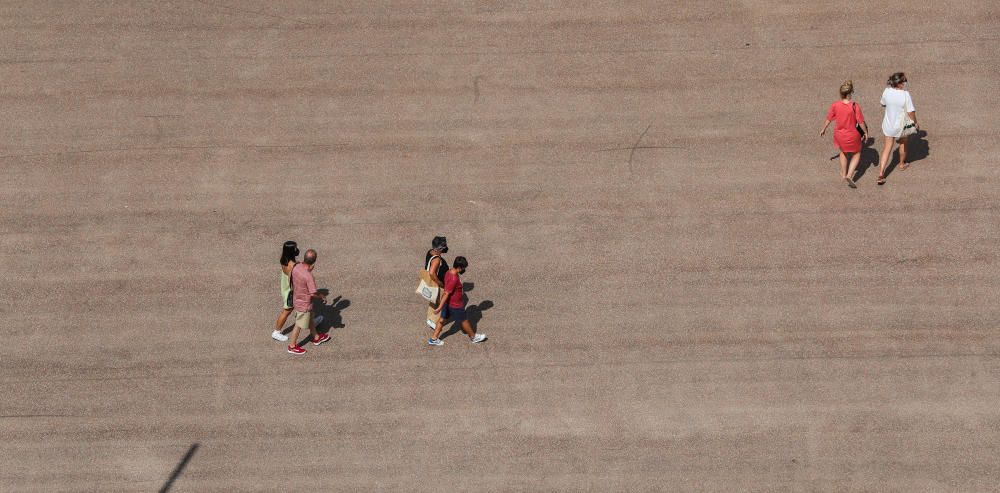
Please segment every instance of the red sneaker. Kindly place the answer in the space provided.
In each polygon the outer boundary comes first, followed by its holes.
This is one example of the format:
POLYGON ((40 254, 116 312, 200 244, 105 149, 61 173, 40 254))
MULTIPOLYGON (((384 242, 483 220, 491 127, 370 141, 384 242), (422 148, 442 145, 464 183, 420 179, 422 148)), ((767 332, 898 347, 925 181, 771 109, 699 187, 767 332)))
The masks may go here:
POLYGON ((301 355, 306 353, 306 350, 305 350, 301 347, 297 345, 290 345, 287 349, 288 353, 295 355, 301 355))
POLYGON ((320 334, 318 338, 314 339, 313 339, 312 343, 317 346, 331 339, 331 336, 328 334, 320 334))

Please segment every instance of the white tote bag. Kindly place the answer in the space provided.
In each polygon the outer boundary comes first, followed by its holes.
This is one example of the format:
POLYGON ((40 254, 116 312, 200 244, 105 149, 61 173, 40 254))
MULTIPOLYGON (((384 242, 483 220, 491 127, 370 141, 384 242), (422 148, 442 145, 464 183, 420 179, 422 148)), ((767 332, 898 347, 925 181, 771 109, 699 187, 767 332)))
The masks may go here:
POLYGON ((428 261, 428 265, 424 269, 420 271, 420 280, 415 293, 419 295, 429 303, 434 303, 437 301, 440 289, 434 282, 430 276, 428 270, 430 263, 435 257, 433 257, 428 261))
POLYGON ((433 303, 437 300, 438 295, 440 288, 439 288, 427 279, 422 278, 428 271, 421 271, 421 279, 415 292, 417 294, 421 296, 425 301, 433 303))

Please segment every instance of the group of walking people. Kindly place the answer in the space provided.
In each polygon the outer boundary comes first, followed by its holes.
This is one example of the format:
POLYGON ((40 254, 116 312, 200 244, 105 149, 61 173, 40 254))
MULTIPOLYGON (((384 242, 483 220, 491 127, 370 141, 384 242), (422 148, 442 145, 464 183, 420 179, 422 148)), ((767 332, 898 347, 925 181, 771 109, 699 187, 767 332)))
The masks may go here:
MULTIPOLYGON (((301 263, 297 260, 300 252, 295 241, 288 241, 283 244, 281 259, 281 292, 283 307, 276 321, 272 339, 289 343, 287 351, 294 355, 306 354, 306 350, 298 344, 299 331, 306 330, 310 332, 312 344, 317 346, 329 340, 329 334, 318 334, 316 326, 323 318, 313 316, 313 301, 325 302, 325 294, 317 290, 312 272, 317 258, 316 250, 306 250, 301 263), (290 336, 286 336, 284 326, 289 316, 295 314, 290 336)), ((481 343, 488 338, 475 330, 468 317, 461 275, 465 273, 469 265, 466 257, 456 256, 450 268, 444 256, 448 251, 447 239, 442 236, 435 236, 425 256, 423 278, 430 294, 424 297, 428 302, 426 325, 432 332, 426 344, 433 346, 444 345, 441 336, 445 325, 452 320, 474 343, 481 343)), ((880 100, 885 112, 881 128, 884 138, 879 165, 878 185, 885 185, 887 168, 894 143, 898 145, 899 162, 898 169, 905 170, 910 165, 906 159, 908 137, 918 131, 915 110, 904 73, 898 72, 890 75, 880 100)), ((830 123, 835 122, 833 141, 838 148, 842 177, 852 189, 857 187, 854 179, 864 145, 869 133, 862 109, 852 100, 854 92, 853 81, 847 80, 839 88, 841 99, 831 104, 820 136, 825 135, 830 123)))
MULTIPOLYGON (((910 163, 906 160, 908 138, 919 130, 914 105, 908 89, 907 77, 902 71, 890 75, 879 102, 885 110, 881 128, 884 138, 879 164, 879 176, 876 183, 883 186, 886 182, 886 172, 894 143, 898 144, 898 170, 906 170, 910 163)), ((862 148, 869 135, 868 127, 860 106, 852 100, 854 92, 853 82, 849 80, 843 83, 839 90, 841 99, 830 105, 820 136, 824 135, 831 122, 835 122, 833 140, 840 152, 841 175, 849 187, 856 188, 855 175, 860 160, 862 148)))
MULTIPOLYGON (((316 325, 322 322, 323 316, 314 316, 314 301, 325 302, 326 294, 318 289, 312 273, 317 259, 317 252, 312 249, 306 250, 301 262, 297 261, 300 253, 296 241, 285 241, 280 258, 281 270, 281 296, 283 307, 277 318, 271 337, 278 342, 288 342, 287 352, 294 355, 301 355, 307 352, 297 341, 301 330, 310 331, 312 345, 318 346, 331 339, 330 334, 317 332, 316 325), (286 335, 284 326, 290 314, 294 316, 294 322, 290 335, 286 335)), ((435 295, 427 309, 426 326, 433 331, 426 344, 433 346, 444 345, 441 335, 446 324, 451 321, 468 336, 472 343, 478 344, 487 340, 486 335, 476 331, 468 317, 466 310, 467 299, 464 294, 461 276, 468 268, 468 260, 462 256, 455 257, 451 269, 443 255, 448 252, 447 239, 441 235, 432 239, 431 249, 427 251, 423 265, 428 278, 435 288, 435 295)))

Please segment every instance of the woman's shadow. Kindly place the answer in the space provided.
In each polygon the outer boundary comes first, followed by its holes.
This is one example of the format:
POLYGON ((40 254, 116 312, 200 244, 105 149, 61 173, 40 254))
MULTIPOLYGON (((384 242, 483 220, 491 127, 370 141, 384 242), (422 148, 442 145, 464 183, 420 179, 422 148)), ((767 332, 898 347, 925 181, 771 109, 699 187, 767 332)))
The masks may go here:
MULTIPOLYGON (((930 153, 929 144, 925 137, 927 136, 927 132, 923 130, 919 130, 907 139, 906 150, 907 162, 910 164, 928 157, 930 153)), ((897 147, 893 152, 886 170, 886 176, 888 176, 895 170, 899 163, 899 151, 897 147)))
MULTIPOLYGON (((874 167, 877 169, 879 162, 879 152, 873 148, 868 146, 873 144, 875 140, 874 138, 868 138, 863 141, 858 165, 855 172, 854 181, 859 181, 870 167, 874 167)), ((834 156, 835 160, 838 156, 834 156)))
MULTIPOLYGON (((876 174, 878 170, 880 157, 880 152, 874 148, 875 138, 869 138, 862 143, 861 156, 854 177, 854 181, 859 181, 865 174, 869 168, 874 168, 876 174)), ((920 130, 909 138, 907 144, 907 161, 912 164, 917 161, 927 158, 930 153, 928 141, 925 138, 928 132, 920 130)), ((888 177, 898 165, 899 156, 897 147, 890 158, 886 170, 885 175, 888 177)), ((830 160, 836 160, 838 156, 834 155, 830 160)))

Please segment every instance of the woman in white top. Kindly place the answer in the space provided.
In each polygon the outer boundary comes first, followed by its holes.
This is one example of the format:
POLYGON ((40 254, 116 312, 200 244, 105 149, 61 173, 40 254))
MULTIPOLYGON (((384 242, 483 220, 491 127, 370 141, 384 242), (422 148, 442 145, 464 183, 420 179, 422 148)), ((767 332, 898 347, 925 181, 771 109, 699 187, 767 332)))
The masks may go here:
POLYGON ((908 166, 906 159, 906 147, 908 136, 903 136, 904 126, 904 116, 908 116, 913 123, 914 128, 918 128, 914 106, 910 94, 906 89, 907 79, 904 73, 898 72, 891 75, 887 82, 887 86, 882 95, 880 102, 885 109, 885 113, 882 125, 882 131, 885 137, 880 162, 880 173, 877 184, 882 185, 886 182, 885 171, 888 164, 894 139, 899 145, 899 170, 905 170, 908 166))

